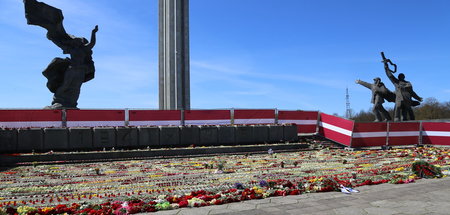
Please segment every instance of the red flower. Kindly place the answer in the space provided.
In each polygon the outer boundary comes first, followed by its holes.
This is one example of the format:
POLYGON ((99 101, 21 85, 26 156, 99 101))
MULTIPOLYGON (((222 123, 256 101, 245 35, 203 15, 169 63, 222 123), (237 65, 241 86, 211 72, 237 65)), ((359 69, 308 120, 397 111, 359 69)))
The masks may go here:
POLYGON ((299 189, 295 189, 291 191, 290 191, 289 195, 299 195, 300 194, 300 190, 299 189))
POLYGON ((141 212, 142 208, 139 206, 134 206, 130 208, 128 212, 129 214, 133 214, 141 212))
POLYGON ((13 215, 17 213, 17 210, 11 207, 8 207, 6 211, 7 214, 12 214, 13 215))
POLYGON ((215 205, 219 205, 223 204, 223 201, 218 199, 214 202, 215 205))
POLYGON ((186 200, 182 200, 178 203, 180 208, 185 207, 189 206, 188 205, 188 201, 186 200))

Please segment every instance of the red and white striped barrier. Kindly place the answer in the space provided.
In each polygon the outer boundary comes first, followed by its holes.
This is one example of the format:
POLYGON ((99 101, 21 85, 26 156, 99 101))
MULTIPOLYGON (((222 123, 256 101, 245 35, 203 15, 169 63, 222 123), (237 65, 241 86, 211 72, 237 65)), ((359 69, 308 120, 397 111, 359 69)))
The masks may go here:
POLYGON ((0 110, 0 127, 13 128, 36 127, 36 128, 49 127, 62 127, 62 114, 61 110, 0 110))
POLYGON ((125 126, 125 110, 67 110, 67 116, 66 114, 67 123, 67 127, 86 127, 107 126, 125 126))
POLYGON ((234 110, 234 124, 274 124, 275 122, 275 111, 274 109, 268 110, 256 110, 248 109, 244 110, 242 109, 240 110, 234 110))
POLYGON ((129 125, 132 126, 153 126, 172 125, 177 126, 181 125, 181 111, 179 110, 130 110, 129 113, 129 125))
POLYGON ((446 122, 423 122, 422 125, 422 144, 444 145, 450 145, 450 123, 446 122))
POLYGON ((297 124, 298 134, 313 134, 317 132, 317 128, 318 120, 319 113, 316 111, 278 111, 278 123, 283 124, 297 124))
POLYGON ((354 123, 353 121, 334 116, 322 113, 320 114, 319 133, 322 135, 326 138, 342 144, 348 146, 352 145, 351 144, 353 127, 354 123))
POLYGON ((388 124, 386 123, 355 123, 354 126, 352 138, 351 147, 363 147, 382 146, 386 145, 388 132, 387 131, 388 124))
POLYGON ((185 112, 184 110, 185 121, 185 125, 226 125, 231 124, 231 115, 230 110, 186 110, 185 112))
POLYGON ((418 122, 390 122, 388 126, 389 133, 388 134, 388 145, 392 146, 401 145, 416 145, 419 143, 420 133, 420 123, 418 122))

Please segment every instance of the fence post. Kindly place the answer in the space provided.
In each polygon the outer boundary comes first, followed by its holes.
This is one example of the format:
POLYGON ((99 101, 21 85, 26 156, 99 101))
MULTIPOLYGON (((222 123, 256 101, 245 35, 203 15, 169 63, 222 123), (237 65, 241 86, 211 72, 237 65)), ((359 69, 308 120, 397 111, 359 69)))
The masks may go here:
POLYGON ((185 126, 185 111, 183 108, 180 112, 181 116, 181 123, 180 121, 181 126, 185 126))
POLYGON ((316 126, 316 134, 318 135, 320 131, 321 117, 321 113, 322 112, 318 111, 317 121, 316 126))
POLYGON ((356 122, 353 120, 351 121, 353 121, 353 125, 350 138, 350 142, 349 147, 352 148, 354 148, 352 146, 353 138, 353 134, 355 127, 356 122))
POLYGON ((419 146, 422 145, 423 141, 423 128, 422 121, 420 121, 419 128, 419 137, 418 144, 419 146))
POLYGON ((61 117, 62 123, 62 127, 65 128, 67 127, 67 114, 66 109, 62 109, 61 114, 62 114, 61 117))
POLYGON ((390 122, 387 122, 387 126, 386 139, 386 146, 389 146, 389 138, 390 126, 390 122))
POLYGON ((234 108, 231 108, 230 110, 231 124, 232 125, 234 125, 235 120, 234 115, 234 108))
POLYGON ((124 126, 129 126, 129 108, 125 108, 124 112, 125 110, 125 119, 123 120, 125 120, 124 124, 126 125, 124 126))
POLYGON ((277 108, 274 109, 275 113, 275 124, 278 124, 279 118, 279 114, 278 116, 279 113, 277 108))

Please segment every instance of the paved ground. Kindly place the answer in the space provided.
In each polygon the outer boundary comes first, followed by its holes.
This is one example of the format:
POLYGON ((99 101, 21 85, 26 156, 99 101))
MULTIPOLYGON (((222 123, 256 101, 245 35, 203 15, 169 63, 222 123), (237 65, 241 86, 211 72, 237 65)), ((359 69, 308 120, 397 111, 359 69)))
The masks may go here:
POLYGON ((355 193, 350 195, 336 192, 306 194, 295 196, 275 197, 259 200, 254 200, 215 206, 211 206, 198 208, 186 208, 175 210, 157 212, 152 214, 202 215, 223 214, 233 215, 242 214, 264 215, 281 214, 289 214, 346 215, 377 214, 381 215, 422 214, 430 215, 439 214, 450 214, 450 177, 440 179, 425 179, 419 180, 414 183, 397 185, 387 184, 359 187, 360 193, 355 193))

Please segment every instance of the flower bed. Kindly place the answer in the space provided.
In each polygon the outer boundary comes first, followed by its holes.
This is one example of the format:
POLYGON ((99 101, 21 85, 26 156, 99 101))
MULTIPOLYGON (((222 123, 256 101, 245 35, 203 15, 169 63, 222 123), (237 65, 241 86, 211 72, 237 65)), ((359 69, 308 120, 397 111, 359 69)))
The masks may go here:
POLYGON ((351 187, 384 183, 410 183, 419 177, 410 170, 414 161, 423 160, 444 170, 449 168, 449 149, 437 148, 414 148, 383 151, 362 151, 328 150, 256 155, 235 155, 208 157, 186 158, 75 164, 30 166, 14 168, 0 173, 0 213, 39 214, 79 213, 98 214, 119 214, 147 212, 185 207, 196 207, 277 196, 296 195, 307 192, 324 192, 338 190, 340 185, 351 187))

